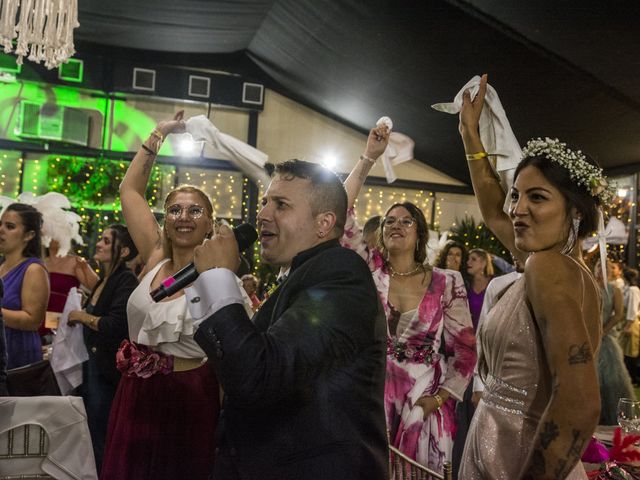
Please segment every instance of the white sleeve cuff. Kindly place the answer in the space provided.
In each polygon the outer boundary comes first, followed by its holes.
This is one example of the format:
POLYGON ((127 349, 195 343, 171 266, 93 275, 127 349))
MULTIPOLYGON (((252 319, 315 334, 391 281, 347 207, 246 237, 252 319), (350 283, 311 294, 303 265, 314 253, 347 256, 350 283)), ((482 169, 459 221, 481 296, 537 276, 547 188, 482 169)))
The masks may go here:
POLYGON ((237 277, 232 271, 224 268, 215 268, 203 272, 190 287, 185 288, 185 294, 189 311, 193 320, 194 326, 198 327, 201 322, 223 307, 235 303, 243 304, 243 297, 237 282, 237 277))
POLYGON ((479 375, 475 374, 473 380, 473 392, 481 392, 485 390, 484 384, 481 379, 479 375))

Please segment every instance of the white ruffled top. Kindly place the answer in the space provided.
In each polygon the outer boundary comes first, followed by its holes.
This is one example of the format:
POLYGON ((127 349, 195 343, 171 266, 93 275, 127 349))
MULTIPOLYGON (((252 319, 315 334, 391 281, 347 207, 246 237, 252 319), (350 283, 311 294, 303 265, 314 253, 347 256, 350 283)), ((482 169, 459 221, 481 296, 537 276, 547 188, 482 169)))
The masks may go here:
POLYGON ((150 295, 150 286, 158 271, 170 259, 164 259, 145 275, 140 283, 130 296, 127 306, 127 313, 130 339, 135 342, 149 346, 160 352, 185 358, 202 358, 207 356, 193 339, 195 331, 193 320, 189 312, 185 295, 168 301, 155 303, 150 295))

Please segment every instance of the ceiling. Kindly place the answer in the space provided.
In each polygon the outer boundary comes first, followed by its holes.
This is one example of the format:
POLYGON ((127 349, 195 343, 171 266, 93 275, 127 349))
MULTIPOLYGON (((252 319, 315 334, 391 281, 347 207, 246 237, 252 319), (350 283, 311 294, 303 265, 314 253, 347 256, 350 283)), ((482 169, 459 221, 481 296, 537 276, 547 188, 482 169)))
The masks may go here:
POLYGON ((415 158, 468 184, 469 179, 457 130, 457 117, 431 110, 430 104, 450 100, 473 75, 488 72, 490 82, 499 94, 514 131, 521 144, 533 136, 553 136, 580 147, 614 175, 640 170, 640 1, 549 0, 506 1, 502 0, 224 0, 114 0, 104 1, 82 0, 79 4, 80 27, 75 36, 78 50, 89 49, 169 64, 230 70, 258 79, 271 88, 364 133, 382 114, 392 117, 395 129, 415 139, 415 158))

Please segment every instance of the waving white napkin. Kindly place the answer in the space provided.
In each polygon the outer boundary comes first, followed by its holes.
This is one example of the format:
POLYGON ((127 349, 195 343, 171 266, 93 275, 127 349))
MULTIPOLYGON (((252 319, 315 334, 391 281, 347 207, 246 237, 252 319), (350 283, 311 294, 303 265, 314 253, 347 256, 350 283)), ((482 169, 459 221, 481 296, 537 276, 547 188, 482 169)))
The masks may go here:
POLYGON ((81 295, 77 288, 73 287, 69 291, 65 305, 59 321, 59 325, 54 337, 50 362, 62 394, 67 395, 82 383, 82 365, 89 357, 84 342, 82 325, 69 326, 67 322, 69 313, 74 310, 81 310, 81 295))
POLYGON ((392 132, 389 137, 389 142, 382 156, 382 163, 388 184, 393 182, 398 178, 394 171, 393 166, 414 159, 414 141, 406 135, 396 132, 392 132))
POLYGON ((262 181, 264 185, 268 185, 271 180, 264 169, 264 165, 268 160, 268 156, 264 153, 242 141, 222 132, 204 115, 199 115, 189 118, 186 122, 186 132, 192 136, 195 141, 204 141, 211 145, 215 150, 217 155, 220 159, 229 160, 241 171, 254 181, 262 181))
MULTIPOLYGON (((490 163, 500 179, 502 187, 506 193, 510 189, 513 182, 513 174, 522 157, 522 152, 519 144, 512 130, 497 93, 493 87, 487 84, 487 91, 485 97, 485 104, 479 120, 479 129, 482 142, 488 154, 494 156, 495 160, 490 163)), ((456 114, 460 111, 463 101, 463 93, 468 89, 473 100, 478 93, 481 76, 475 76, 458 92, 452 103, 439 103, 432 105, 434 109, 445 113, 456 114)))

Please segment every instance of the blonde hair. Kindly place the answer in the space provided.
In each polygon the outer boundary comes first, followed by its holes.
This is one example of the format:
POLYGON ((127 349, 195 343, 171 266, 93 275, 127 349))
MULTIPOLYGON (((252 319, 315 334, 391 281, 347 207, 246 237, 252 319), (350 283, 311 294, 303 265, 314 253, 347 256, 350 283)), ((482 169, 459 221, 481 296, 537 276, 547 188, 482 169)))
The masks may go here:
MULTIPOLYGON (((204 191, 192 185, 185 184, 175 188, 166 196, 163 207, 166 212, 167 207, 170 206, 173 199, 179 193, 195 194, 201 199, 208 218, 212 221, 212 233, 215 233, 217 225, 216 219, 214 217, 213 206, 209 198, 204 191)), ((165 227, 166 221, 166 215, 164 224, 163 222, 162 235, 162 239, 163 253, 165 258, 171 258, 172 254, 172 244, 170 239, 168 238, 165 227)))
POLYGON ((482 258, 486 262, 485 267, 483 273, 486 277, 493 277, 495 273, 492 260, 491 254, 484 250, 479 248, 474 248, 469 251, 468 255, 475 254, 482 258))

